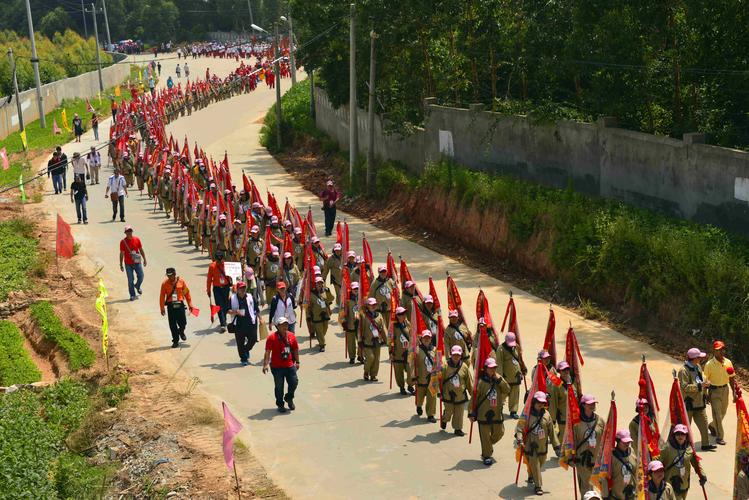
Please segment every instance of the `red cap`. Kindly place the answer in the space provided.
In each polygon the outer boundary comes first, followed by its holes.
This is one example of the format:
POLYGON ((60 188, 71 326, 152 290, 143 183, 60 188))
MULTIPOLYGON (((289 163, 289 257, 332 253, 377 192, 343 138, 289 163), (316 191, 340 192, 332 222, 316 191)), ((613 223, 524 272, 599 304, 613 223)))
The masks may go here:
POLYGON ((725 348, 725 344, 723 341, 717 340, 713 342, 713 349, 716 350, 720 350, 725 348))

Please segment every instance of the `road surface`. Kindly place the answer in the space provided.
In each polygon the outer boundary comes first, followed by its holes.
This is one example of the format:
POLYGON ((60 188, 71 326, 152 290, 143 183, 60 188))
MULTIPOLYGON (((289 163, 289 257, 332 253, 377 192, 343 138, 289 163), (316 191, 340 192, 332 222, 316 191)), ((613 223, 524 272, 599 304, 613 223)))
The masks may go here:
MULTIPOLYGON (((496 464, 487 468, 479 461, 480 445, 476 436, 472 444, 414 416, 414 401, 388 389, 388 366, 383 360, 378 383, 364 382, 360 365, 350 366, 345 359, 342 333, 335 323, 330 324, 327 352, 310 351, 305 327, 299 334, 302 353, 296 412, 278 415, 274 403, 272 378, 261 373, 262 345, 254 348, 250 367, 240 367, 232 335, 219 333, 209 324, 205 279, 209 259, 188 245, 186 234, 161 213, 154 213, 149 199, 132 190, 126 204, 126 218, 142 241, 148 257, 143 297, 129 303, 125 275, 118 270, 118 240, 123 237, 123 223, 111 221, 111 204, 104 196, 105 182, 111 171, 105 168, 103 183, 90 191, 89 226, 72 225, 76 241, 81 244, 81 263, 90 270, 99 270, 110 292, 110 307, 118 312, 119 324, 135 331, 124 336, 115 329, 109 333, 118 342, 137 342, 149 351, 161 351, 166 366, 174 366, 201 380, 200 386, 217 404, 224 400, 244 425, 243 438, 279 486, 296 498, 468 498, 526 498, 534 495, 524 484, 525 472, 521 473, 520 487, 513 486, 516 467, 511 436, 516 421, 507 420, 505 438, 495 447, 496 464), (166 319, 160 316, 157 296, 165 268, 172 265, 187 282, 202 316, 189 319, 187 343, 172 351, 166 319)), ((275 99, 275 93, 262 84, 257 91, 212 105, 168 126, 175 138, 196 141, 217 160, 227 150, 234 180, 240 180, 242 169, 255 180, 261 190, 271 189, 281 204, 286 196, 300 209, 311 205, 319 228, 323 219, 317 198, 305 190, 257 143, 261 119, 275 99)), ((615 389, 619 412, 619 428, 626 428, 634 413, 641 354, 646 354, 661 404, 661 423, 666 414, 672 371, 680 362, 595 322, 586 319, 557 306, 557 352, 564 352, 564 335, 570 321, 576 330, 585 360, 582 376, 584 391, 600 398, 599 413, 606 417, 610 392, 615 389)), ((487 293, 495 321, 501 320, 510 290, 514 291, 527 362, 532 364, 545 334, 549 303, 437 253, 339 212, 349 221, 353 247, 360 254, 360 234, 366 232, 377 263, 383 262, 388 248, 407 259, 411 271, 423 291, 430 275, 435 277, 442 304, 446 304, 444 272, 448 269, 460 288, 467 312, 472 310, 479 286, 487 293)), ((729 499, 732 486, 735 416, 731 407, 726 420, 728 446, 703 456, 711 499, 729 499)), ((544 470, 544 487, 548 498, 569 499, 573 497, 572 472, 561 469, 552 457, 544 470)), ((49 182, 44 201, 52 217, 57 211, 74 224, 76 215, 67 195, 54 196, 49 182)), ((200 59, 188 61, 194 75, 204 75, 206 65, 223 77, 235 66, 235 61, 200 59)), ((64 147, 69 158, 75 150, 85 151, 93 142, 89 132, 81 144, 64 147)), ((178 60, 162 61, 162 86, 178 60)), ((690 498, 702 498, 694 474, 690 498)), ((330 250, 334 241, 325 237, 324 246, 330 250)), ((107 137, 108 122, 101 125, 103 137, 107 137)))

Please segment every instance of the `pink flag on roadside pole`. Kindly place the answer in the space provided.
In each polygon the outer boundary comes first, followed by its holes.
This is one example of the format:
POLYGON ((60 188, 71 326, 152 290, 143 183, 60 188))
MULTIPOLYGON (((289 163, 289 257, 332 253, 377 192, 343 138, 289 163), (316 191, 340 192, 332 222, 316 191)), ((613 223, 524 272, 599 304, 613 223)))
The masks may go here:
POLYGON ((58 135, 62 133, 61 129, 59 127, 56 122, 56 119, 53 118, 53 133, 54 135, 58 135))
POLYGON ((3 170, 8 170, 10 166, 6 150, 6 148, 2 148, 1 150, 0 148, 0 158, 2 161, 2 166, 3 170))
POLYGON ((228 469, 233 472, 234 463, 233 442, 234 438, 241 430, 243 428, 241 424, 233 415, 230 411, 226 403, 222 402, 224 421, 223 444, 224 457, 228 469))

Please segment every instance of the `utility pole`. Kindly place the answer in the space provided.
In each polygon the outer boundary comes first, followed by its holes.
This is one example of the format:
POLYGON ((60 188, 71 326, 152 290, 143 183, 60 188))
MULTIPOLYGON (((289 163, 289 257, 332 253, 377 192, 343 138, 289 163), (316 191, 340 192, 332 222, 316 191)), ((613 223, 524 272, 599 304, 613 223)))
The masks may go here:
POLYGON ((84 0, 81 0, 81 9, 84 26, 84 31, 86 40, 88 37, 87 24, 86 17, 86 13, 84 5, 84 0))
POLYGON ((289 4, 289 16, 288 20, 289 28, 289 58, 291 74, 291 78, 292 86, 297 83, 296 75, 295 60, 295 47, 293 31, 293 27, 291 11, 291 4, 289 4))
POLYGON ((277 125, 276 129, 277 135, 277 147, 280 152, 282 145, 282 136, 281 131, 282 117, 281 100, 280 77, 279 63, 280 51, 279 21, 278 18, 275 22, 275 53, 274 57, 275 61, 274 65, 274 69, 276 92, 276 115, 277 125))
POLYGON ((30 0, 26 0, 26 8, 30 39, 31 43, 32 55, 31 61, 33 65, 36 87, 36 93, 39 116, 40 124, 40 128, 46 128, 46 119, 42 102, 41 83, 39 68, 39 60, 37 55, 32 17, 31 15, 30 0))
POLYGON ((251 25, 254 25, 253 11, 252 10, 251 4, 251 0, 247 0, 248 7, 249 11, 251 25))
POLYGON ((349 164, 349 181, 353 187, 354 167, 356 162, 358 149, 358 131, 357 112, 355 55, 356 47, 355 14, 355 3, 350 3, 350 69, 349 73, 350 83, 350 93, 349 112, 350 116, 349 131, 349 164))
POLYGON ((370 33, 370 63, 369 86, 368 113, 368 143, 366 173, 366 177, 367 195, 374 195, 375 147, 374 141, 375 139, 375 91, 376 57, 375 45, 377 34, 373 29, 370 33))
POLYGON ((101 68, 100 49, 99 45, 98 30, 96 18, 96 11, 95 6, 92 2, 91 6, 91 10, 94 29, 95 36, 96 50, 96 54, 98 73, 100 92, 104 92, 104 89, 101 68))
POLYGON ((106 5, 106 0, 102 0, 106 31, 107 39, 107 50, 112 45, 109 26, 108 19, 108 17, 106 5))
POLYGON ((12 72, 13 83, 19 123, 19 131, 23 131, 25 127, 24 126, 21 103, 20 101, 18 84, 16 70, 13 54, 12 48, 8 48, 7 52, 10 62, 10 68, 12 72))

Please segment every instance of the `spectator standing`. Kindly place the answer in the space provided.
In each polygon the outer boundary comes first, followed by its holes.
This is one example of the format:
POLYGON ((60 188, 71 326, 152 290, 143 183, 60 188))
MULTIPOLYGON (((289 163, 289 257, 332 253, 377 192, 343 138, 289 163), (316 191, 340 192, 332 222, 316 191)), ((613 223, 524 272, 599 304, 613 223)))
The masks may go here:
POLYGON ((193 310, 189 288, 183 279, 177 276, 175 268, 166 268, 166 278, 162 283, 160 291, 160 309, 162 317, 168 313, 168 320, 172 338, 172 348, 177 348, 180 340, 186 341, 186 336, 184 332, 186 327, 186 320, 185 301, 190 312, 194 311, 193 310))
POLYGON ((112 203, 113 214, 112 221, 115 221, 117 214, 117 209, 119 204, 120 222, 125 222, 124 207, 124 203, 127 192, 126 180, 115 167, 113 175, 109 177, 105 195, 105 197, 109 196, 112 203))
POLYGON ((90 151, 86 157, 89 168, 91 180, 91 185, 95 184, 99 184, 99 172, 101 165, 101 156, 94 146, 91 146, 90 151))
POLYGON ((68 161, 67 155, 62 151, 61 146, 58 145, 56 148, 59 157, 59 161, 62 167, 62 184, 63 188, 61 192, 67 189, 66 179, 67 175, 68 161))
POLYGON ((259 314, 259 309, 252 295, 247 293, 247 284, 241 281, 237 283, 237 292, 230 299, 230 312, 233 316, 230 329, 234 333, 241 364, 246 367, 249 363, 250 355, 251 351, 257 341, 257 330, 259 314))
POLYGON ((97 112, 93 112, 91 118, 91 125, 94 135, 94 137, 95 141, 99 141, 99 135, 98 128, 99 124, 97 112))
POLYGON ((276 325, 277 330, 267 337, 262 371, 267 374, 269 367, 274 379, 274 390, 277 409, 281 414, 287 411, 284 405, 285 401, 291 411, 295 409, 294 400, 295 392, 298 385, 298 377, 297 372, 300 366, 299 359, 299 347, 295 335, 287 330, 288 320, 282 316, 276 325), (284 396, 284 381, 288 387, 284 396))
POLYGON ((83 133, 83 125, 82 120, 76 112, 72 121, 73 124, 75 137, 76 137, 75 142, 81 142, 81 137, 83 133))
POLYGON ((63 193, 63 176, 64 168, 60 159, 58 151, 54 151, 52 158, 48 162, 48 167, 47 172, 49 177, 51 176, 55 193, 56 194, 63 193))
POLYGON ((71 203, 74 202, 77 216, 77 223, 80 224, 83 220, 83 224, 88 224, 86 207, 87 199, 87 192, 85 178, 76 175, 72 184, 71 185, 70 195, 71 203))
POLYGON ((134 301, 138 295, 142 295, 141 287, 144 277, 144 268, 147 264, 145 253, 141 242, 138 237, 133 236, 133 227, 129 225, 125 227, 125 238, 120 241, 120 256, 119 260, 120 266, 120 270, 126 272, 130 297, 130 301, 134 301), (137 276, 137 281, 134 280, 137 276))
POLYGON ((321 194, 321 198, 323 202, 323 209, 325 217, 325 236, 331 236, 336 216, 336 204, 341 195, 339 193, 335 188, 334 184, 332 180, 328 180, 327 183, 326 188, 321 194))
POLYGON ((157 64, 157 68, 158 74, 160 77, 161 73, 161 63, 159 62, 157 64))
POLYGON ((80 156, 79 152, 75 152, 71 161, 74 175, 74 182, 78 177, 85 183, 86 178, 90 176, 89 168, 85 158, 80 156))

